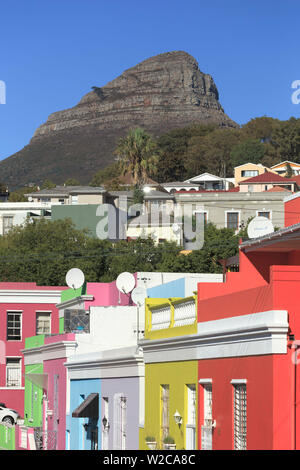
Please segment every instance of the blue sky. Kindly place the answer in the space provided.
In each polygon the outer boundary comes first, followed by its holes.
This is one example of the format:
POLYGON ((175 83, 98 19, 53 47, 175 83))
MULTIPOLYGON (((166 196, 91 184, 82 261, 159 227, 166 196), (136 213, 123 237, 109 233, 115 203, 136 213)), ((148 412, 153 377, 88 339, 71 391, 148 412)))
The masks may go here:
POLYGON ((253 118, 265 115, 285 120, 291 117, 300 117, 300 105, 292 104, 291 98, 292 92, 291 85, 294 80, 300 80, 299 49, 300 6, 298 0, 201 0, 125 0, 2 0, 0 8, 0 80, 6 82, 6 105, 0 104, 0 160, 9 156, 22 148, 28 143, 36 128, 45 121, 50 113, 74 106, 94 86, 102 86, 119 75, 126 69, 151 56, 173 50, 184 50, 195 57, 201 70, 212 75, 219 90, 221 104, 229 116, 241 125, 253 118))

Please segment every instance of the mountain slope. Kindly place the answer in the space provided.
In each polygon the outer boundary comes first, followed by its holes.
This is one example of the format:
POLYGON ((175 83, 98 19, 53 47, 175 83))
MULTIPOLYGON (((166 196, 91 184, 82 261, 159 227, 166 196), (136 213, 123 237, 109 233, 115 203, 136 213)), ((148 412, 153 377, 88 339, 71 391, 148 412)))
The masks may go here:
POLYGON ((29 144, 20 151, 0 162, 1 179, 11 188, 18 187, 30 182, 40 185, 47 177, 57 183, 62 183, 69 177, 77 178, 83 184, 89 183, 93 175, 97 171, 113 161, 113 152, 120 137, 126 135, 129 129, 139 126, 156 136, 175 128, 183 127, 194 122, 215 122, 221 126, 238 127, 226 114, 219 102, 218 90, 211 76, 201 72, 195 59, 184 51, 174 51, 152 57, 127 70, 121 75, 101 88, 95 88, 84 96, 77 105, 69 109, 53 113, 49 116, 47 121, 36 130, 29 144))

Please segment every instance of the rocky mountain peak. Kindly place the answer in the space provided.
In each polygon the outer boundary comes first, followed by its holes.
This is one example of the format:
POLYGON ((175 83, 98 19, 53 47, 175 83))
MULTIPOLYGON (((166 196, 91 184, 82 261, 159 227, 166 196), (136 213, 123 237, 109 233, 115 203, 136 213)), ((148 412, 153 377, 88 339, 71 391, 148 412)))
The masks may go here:
POLYGON ((12 156, 0 162, 1 178, 11 186, 15 186, 17 181, 22 184, 30 182, 41 183, 46 177, 58 183, 65 181, 68 177, 78 178, 82 183, 88 183, 97 170, 112 162, 112 154, 118 138, 125 135, 130 128, 140 126, 156 136, 175 128, 183 127, 194 122, 214 122, 221 126, 238 127, 226 114, 219 102, 218 90, 211 75, 201 72, 195 58, 183 51, 171 51, 149 58, 126 70, 118 77, 101 87, 96 86, 81 99, 77 105, 72 108, 52 113, 46 122, 39 127, 28 145, 12 156))

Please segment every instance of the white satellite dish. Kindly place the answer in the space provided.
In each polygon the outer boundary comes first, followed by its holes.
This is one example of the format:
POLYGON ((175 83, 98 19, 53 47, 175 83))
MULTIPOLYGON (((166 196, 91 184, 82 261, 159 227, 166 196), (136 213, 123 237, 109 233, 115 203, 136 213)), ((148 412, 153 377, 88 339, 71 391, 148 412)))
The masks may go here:
POLYGON ((274 232, 274 227, 272 223, 268 218, 262 216, 258 216, 253 219, 250 222, 248 226, 247 231, 249 238, 257 238, 274 232))
POLYGON ((145 303, 145 299, 147 295, 147 292, 145 288, 141 286, 138 286, 133 290, 131 294, 131 298, 134 303, 139 306, 141 306, 145 303))
POLYGON ((69 287, 74 289, 78 289, 79 288, 84 284, 85 278, 84 274, 80 269, 76 268, 72 268, 67 272, 66 277, 66 282, 69 287))
POLYGON ((127 272, 123 272, 117 277, 116 281, 116 285, 119 291, 124 293, 128 293, 132 291, 134 289, 136 281, 135 282, 135 278, 132 273, 127 272))

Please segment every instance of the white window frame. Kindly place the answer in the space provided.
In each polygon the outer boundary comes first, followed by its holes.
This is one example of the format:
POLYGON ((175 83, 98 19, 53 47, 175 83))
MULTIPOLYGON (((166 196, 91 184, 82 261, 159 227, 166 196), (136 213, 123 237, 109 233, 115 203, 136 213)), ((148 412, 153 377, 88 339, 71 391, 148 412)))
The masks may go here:
MULTIPOLYGON (((104 428, 102 423, 102 450, 109 450, 109 429, 108 427, 104 428)), ((107 420, 107 425, 109 425, 109 401, 109 397, 102 397, 102 402, 103 418, 105 417, 107 420)))
POLYGON ((212 435, 214 426, 212 408, 213 401, 212 378, 203 378, 198 381, 202 388, 201 409, 201 421, 202 423, 200 428, 201 430, 201 450, 212 450, 212 435), (208 404, 208 400, 210 400, 210 404, 208 404))
POLYGON ((233 386, 233 446, 234 450, 247 450, 247 404, 247 379, 234 379, 230 381, 233 386), (237 409, 237 400, 239 400, 239 409, 237 409), (242 408, 240 403, 240 402, 242 402, 242 408), (238 394, 242 394, 239 397, 238 394))
POLYGON ((259 216, 259 213, 266 212, 270 213, 269 214, 269 220, 272 221, 272 210, 263 208, 264 209, 258 210, 256 210, 256 216, 259 216))
POLYGON ((235 233, 238 233, 240 229, 241 217, 241 210, 237 210, 233 208, 230 210, 226 210, 225 213, 225 227, 228 228, 229 228, 227 224, 227 214, 230 213, 237 213, 238 215, 238 226, 236 230, 235 229, 235 233))
POLYGON ((212 417, 213 416, 212 411, 213 398, 212 397, 212 383, 205 383, 207 384, 203 384, 203 412, 204 424, 208 426, 209 425, 211 425, 213 420, 212 417))
POLYGON ((2 235, 6 235, 13 227, 13 223, 14 215, 10 214, 4 214, 2 217, 2 235), (12 222, 8 229, 6 231, 4 226, 4 220, 6 219, 8 219, 12 221, 12 222))
POLYGON ((241 170, 241 177, 244 178, 248 178, 255 177, 259 175, 259 171, 257 170, 241 170), (248 173, 246 172, 250 173, 254 173, 256 174, 248 175, 243 175, 243 173, 248 173))
POLYGON ((52 311, 43 311, 40 310, 36 311, 36 335, 47 334, 51 334, 51 323, 52 316, 51 318, 52 311), (45 315, 49 316, 49 330, 48 332, 42 331, 43 332, 38 332, 38 315, 45 315))
POLYGON ((160 387, 161 412, 161 435, 162 441, 169 435, 170 421, 170 385, 168 384, 161 384, 160 387))
POLYGON ((13 389, 18 389, 22 388, 22 357, 20 356, 8 356, 6 357, 5 368, 5 382, 6 388, 13 389), (9 360, 13 360, 18 361, 18 366, 14 367, 11 367, 11 369, 15 369, 18 370, 18 384, 16 385, 12 385, 8 384, 9 377, 8 376, 8 370, 9 368, 7 362, 9 360))
POLYGON ((124 393, 116 393, 114 396, 114 402, 113 425, 113 446, 114 450, 126 450, 127 434, 127 398, 124 393))
POLYGON ((186 394, 187 392, 186 403, 187 407, 186 414, 187 418, 186 427, 186 447, 185 445, 186 450, 196 450, 196 434, 197 412, 197 393, 196 384, 186 384, 186 394))
POLYGON ((6 313, 6 335, 7 341, 22 341, 22 320, 23 314, 22 316, 23 311, 11 310, 7 310, 6 313), (20 339, 9 339, 8 336, 8 315, 11 314, 16 314, 20 315, 20 339))

